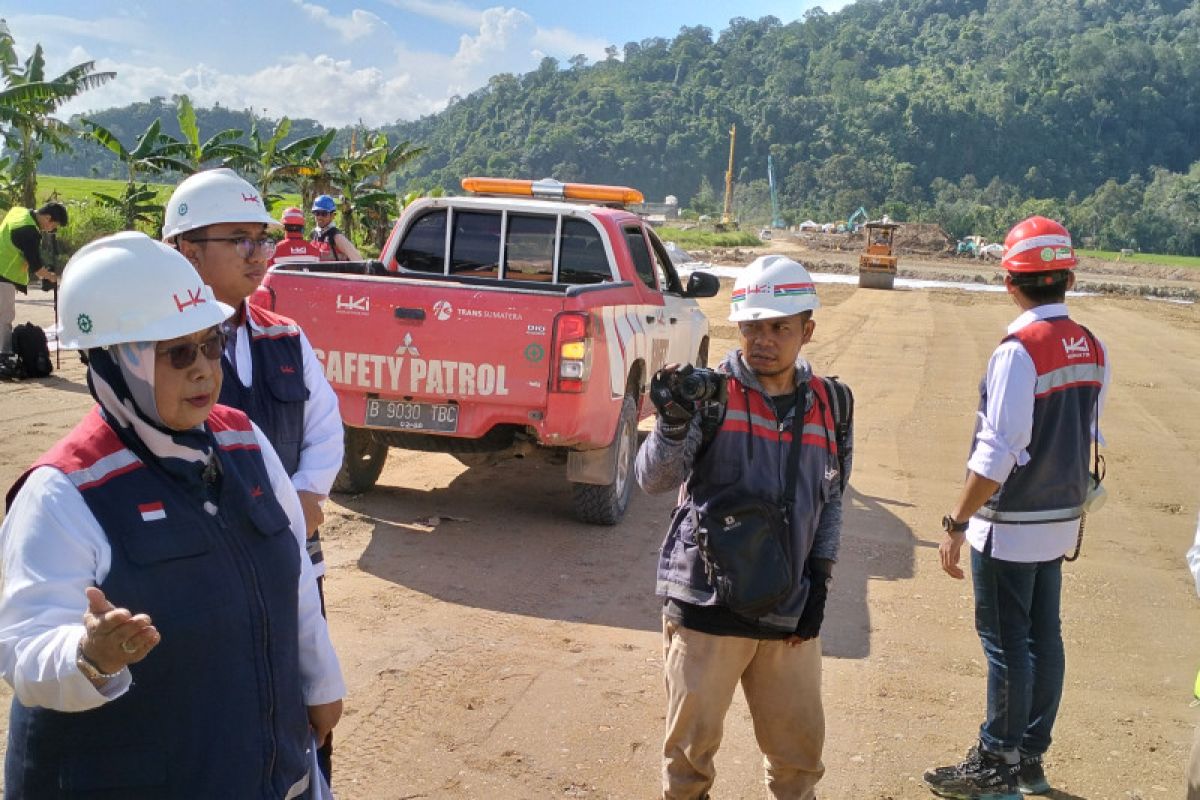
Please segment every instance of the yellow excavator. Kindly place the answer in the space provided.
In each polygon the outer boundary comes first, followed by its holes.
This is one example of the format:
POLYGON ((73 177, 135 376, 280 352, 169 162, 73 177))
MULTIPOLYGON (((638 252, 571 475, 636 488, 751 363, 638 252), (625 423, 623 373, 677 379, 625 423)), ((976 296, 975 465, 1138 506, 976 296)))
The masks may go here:
POLYGON ((893 254, 894 237, 899 225, 891 222, 868 222, 865 226, 865 249, 859 260, 859 287, 890 290, 894 288, 898 257, 893 254))

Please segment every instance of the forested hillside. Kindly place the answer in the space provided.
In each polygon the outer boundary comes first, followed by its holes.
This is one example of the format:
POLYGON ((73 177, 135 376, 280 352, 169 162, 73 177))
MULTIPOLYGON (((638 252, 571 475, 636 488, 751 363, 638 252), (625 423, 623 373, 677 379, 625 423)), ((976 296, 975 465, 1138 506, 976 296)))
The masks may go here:
MULTIPOLYGON (((457 187, 462 175, 483 174, 630 184, 657 201, 670 194, 698 212, 719 210, 732 126, 738 127, 735 166, 737 214, 745 222, 764 222, 770 218, 766 160, 771 155, 785 219, 837 220, 863 205, 871 214, 941 222, 953 233, 998 234, 1019 213, 1047 213, 1064 219, 1097 245, 1200 254, 1200 5, 1193 0, 861 0, 834 14, 812 10, 796 21, 733 19, 723 31, 683 26, 676 36, 628 43, 600 63, 543 61, 539 69, 523 75, 501 74, 439 114, 384 129, 396 139, 429 148, 397 176, 403 188, 457 187)), ((114 130, 142 131, 158 106, 167 128, 174 124, 173 107, 160 100, 93 116, 114 130)), ((203 130, 250 124, 248 115, 216 122, 217 109, 199 114, 203 130)), ((46 173, 89 174, 78 165, 48 154, 42 168, 46 173)), ((319 127, 305 119, 288 138, 305 135, 319 127)))
MULTIPOLYGON (((738 197, 763 212, 768 154, 773 158, 783 209, 794 220, 844 218, 859 205, 906 219, 938 207, 946 225, 961 231, 1003 228, 1006 221, 987 218, 987 208, 1008 208, 1025 198, 1057 199, 1059 216, 1112 179, 1116 182, 1092 213, 1094 234, 1121 207, 1140 208, 1155 168, 1185 174, 1200 158, 1200 4, 1181 0, 862 0, 833 15, 813 10, 797 21, 735 19, 718 35, 704 27, 684 27, 673 39, 657 38, 627 44, 604 62, 561 69, 552 58, 523 76, 502 75, 440 114, 397 127, 400 135, 430 148, 409 170, 410 175, 452 188, 461 175, 476 173, 629 183, 658 201, 667 194, 714 205, 721 195, 732 123, 738 128, 734 176, 745 189, 738 197)), ((1200 209, 1193 198, 1193 239, 1173 244, 1192 253, 1200 243, 1200 209)))

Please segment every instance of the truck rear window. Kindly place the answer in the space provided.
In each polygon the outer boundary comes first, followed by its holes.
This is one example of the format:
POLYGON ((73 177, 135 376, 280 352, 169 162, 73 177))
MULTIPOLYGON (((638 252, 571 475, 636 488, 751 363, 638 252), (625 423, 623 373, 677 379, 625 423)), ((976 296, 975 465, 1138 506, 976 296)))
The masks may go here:
POLYGON ((448 274, 468 277, 547 282, 554 281, 558 284, 590 284, 615 280, 603 238, 595 226, 584 218, 562 217, 560 232, 558 215, 508 213, 486 210, 437 209, 417 218, 405 233, 397 251, 396 264, 401 270, 439 274, 446 274, 446 225, 451 225, 448 274), (558 246, 558 269, 556 282, 555 267, 556 242, 558 246))

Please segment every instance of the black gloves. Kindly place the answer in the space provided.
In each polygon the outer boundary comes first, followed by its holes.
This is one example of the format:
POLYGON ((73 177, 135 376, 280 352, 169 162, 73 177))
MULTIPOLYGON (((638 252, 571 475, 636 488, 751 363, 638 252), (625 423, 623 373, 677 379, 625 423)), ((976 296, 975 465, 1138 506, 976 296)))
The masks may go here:
POLYGON ((833 561, 827 559, 811 558, 807 561, 806 570, 810 579, 810 587, 807 599, 796 629, 796 635, 805 640, 816 638, 819 634, 823 621, 827 595, 832 579, 833 561))
POLYGON ((665 438, 678 440, 685 437, 695 409, 680 403, 676 397, 675 389, 680 379, 691 373, 694 367, 686 364, 676 369, 668 368, 661 369, 653 376, 650 386, 650 398, 657 410, 659 418, 659 431, 665 438))

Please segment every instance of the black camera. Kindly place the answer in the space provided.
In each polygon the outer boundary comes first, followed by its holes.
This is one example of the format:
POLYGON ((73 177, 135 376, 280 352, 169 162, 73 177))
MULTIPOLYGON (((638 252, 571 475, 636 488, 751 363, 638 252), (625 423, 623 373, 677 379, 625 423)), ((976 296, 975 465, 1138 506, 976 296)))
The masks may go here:
POLYGON ((726 376, 712 369, 704 368, 695 368, 684 374, 678 375, 673 390, 677 398, 681 402, 700 403, 714 401, 727 401, 726 376))

